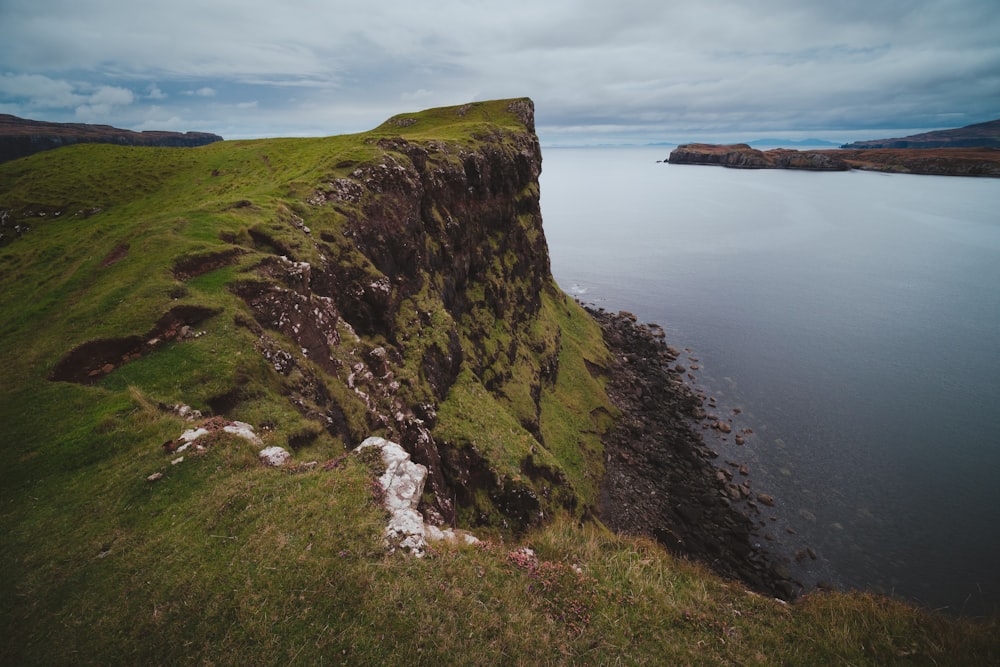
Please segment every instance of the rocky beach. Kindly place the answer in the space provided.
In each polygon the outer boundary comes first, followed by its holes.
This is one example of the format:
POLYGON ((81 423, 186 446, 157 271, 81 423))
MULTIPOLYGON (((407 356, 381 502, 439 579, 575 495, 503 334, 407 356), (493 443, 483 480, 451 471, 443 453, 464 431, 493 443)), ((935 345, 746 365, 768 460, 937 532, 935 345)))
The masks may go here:
MULTIPOLYGON (((613 404, 622 412, 616 427, 604 435, 606 470, 601 489, 599 513, 603 522, 615 531, 651 536, 675 552, 707 564, 724 577, 738 579, 756 591, 787 600, 794 599, 811 587, 798 566, 818 557, 809 545, 793 545, 777 538, 776 519, 764 514, 777 500, 770 494, 754 489, 748 465, 723 458, 715 448, 731 439, 741 446, 751 437, 752 429, 735 424, 738 408, 722 416, 715 400, 696 386, 694 372, 699 369, 698 359, 691 350, 680 351, 666 343, 663 329, 654 324, 639 324, 635 315, 587 308, 602 328, 604 339, 615 360, 608 369, 595 369, 607 377, 607 390, 613 404)), ((794 533, 792 528, 784 529, 790 539, 794 533)))

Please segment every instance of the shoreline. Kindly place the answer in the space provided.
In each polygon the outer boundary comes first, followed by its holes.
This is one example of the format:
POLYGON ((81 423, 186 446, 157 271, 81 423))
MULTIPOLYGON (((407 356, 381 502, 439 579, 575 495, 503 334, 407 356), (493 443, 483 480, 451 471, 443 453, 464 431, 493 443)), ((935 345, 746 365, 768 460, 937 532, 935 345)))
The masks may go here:
MULTIPOLYGON (((747 465, 723 459, 713 447, 723 445, 730 434, 740 446, 751 430, 734 427, 733 418, 740 409, 731 410, 731 416, 720 417, 719 405, 702 390, 691 384, 698 359, 668 345, 661 327, 654 324, 639 324, 633 314, 622 312, 617 314, 582 304, 599 325, 614 362, 600 371, 606 376, 609 399, 622 413, 615 427, 604 435, 606 471, 601 485, 598 516, 614 532, 648 535, 676 554, 702 562, 723 577, 738 580, 755 591, 789 601, 815 589, 833 588, 831 584, 815 580, 806 570, 820 557, 809 545, 799 545, 797 552, 779 536, 777 516, 764 516, 779 500, 754 488, 747 465)), ((796 532, 789 526, 784 528, 790 539, 796 532)))

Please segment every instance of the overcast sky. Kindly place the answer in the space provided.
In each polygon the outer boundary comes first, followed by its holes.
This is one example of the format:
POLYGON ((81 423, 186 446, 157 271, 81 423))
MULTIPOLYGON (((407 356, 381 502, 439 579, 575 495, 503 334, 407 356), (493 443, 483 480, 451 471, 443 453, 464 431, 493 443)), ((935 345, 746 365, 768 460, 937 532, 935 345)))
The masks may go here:
POLYGON ((838 141, 879 138, 1000 118, 1000 0, 685 0, 430 0, 166 0, 0 0, 0 112, 41 120, 104 123, 126 128, 210 131, 231 138, 328 135, 368 130, 397 113, 476 100, 528 96, 535 100, 538 131, 544 145, 749 140, 763 137, 822 138, 838 141))

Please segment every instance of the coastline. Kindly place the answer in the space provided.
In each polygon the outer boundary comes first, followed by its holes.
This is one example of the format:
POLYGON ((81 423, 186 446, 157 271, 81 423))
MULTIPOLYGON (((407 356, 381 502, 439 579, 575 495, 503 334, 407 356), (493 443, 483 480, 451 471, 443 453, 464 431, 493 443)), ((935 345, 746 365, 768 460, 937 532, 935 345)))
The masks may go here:
POLYGON ((733 430, 732 417, 720 417, 714 401, 690 382, 697 358, 669 346, 659 325, 640 324, 634 315, 624 312, 616 314, 584 305, 601 327, 604 338, 614 360, 608 369, 598 369, 607 379, 608 398, 622 412, 616 426, 604 436, 606 471, 601 485, 598 515, 607 526, 617 532, 650 536, 673 552, 703 563, 725 578, 739 580, 754 591, 790 601, 815 588, 829 588, 833 585, 812 580, 803 569, 819 557, 811 547, 803 545, 797 551, 767 530, 777 519, 765 517, 762 508, 772 508, 777 499, 754 488, 747 466, 721 459, 711 439, 733 436, 741 445, 743 432, 733 430))
POLYGON ((814 171, 846 171, 852 169, 904 174, 976 177, 995 178, 1000 176, 1000 150, 987 147, 943 148, 864 148, 796 150, 779 148, 761 151, 746 144, 683 144, 673 150, 665 162, 672 164, 713 165, 739 169, 784 169, 814 171))

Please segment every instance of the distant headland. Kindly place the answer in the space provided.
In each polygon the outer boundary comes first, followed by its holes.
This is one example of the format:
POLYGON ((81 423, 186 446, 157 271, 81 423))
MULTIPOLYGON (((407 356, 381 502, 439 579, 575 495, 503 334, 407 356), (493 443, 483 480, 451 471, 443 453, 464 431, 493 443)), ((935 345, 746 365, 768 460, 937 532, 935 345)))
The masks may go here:
POLYGON ((12 115, 0 114, 0 163, 28 156, 35 153, 78 143, 110 143, 135 146, 192 147, 204 145, 223 140, 219 135, 200 132, 135 131, 117 128, 111 126, 79 123, 57 123, 20 118, 12 115))
POLYGON ((958 176, 1000 177, 1000 119, 963 128, 925 133, 903 138, 860 142, 844 145, 840 149, 798 150, 780 148, 762 151, 745 144, 718 145, 697 143, 680 145, 670 153, 667 163, 717 165, 733 168, 752 169, 789 169, 823 171, 841 171, 852 169, 899 173, 958 176))

